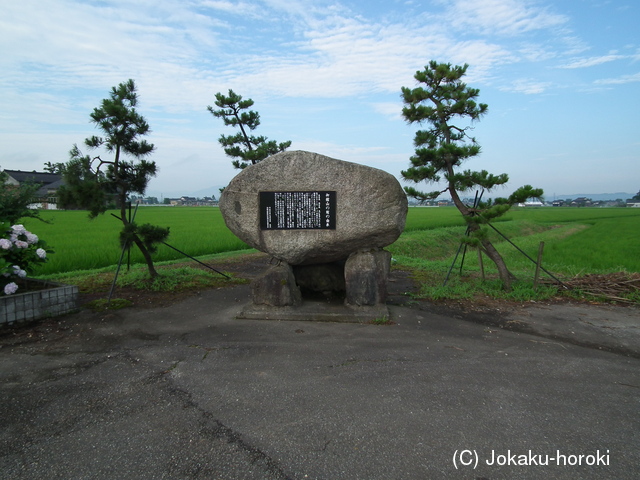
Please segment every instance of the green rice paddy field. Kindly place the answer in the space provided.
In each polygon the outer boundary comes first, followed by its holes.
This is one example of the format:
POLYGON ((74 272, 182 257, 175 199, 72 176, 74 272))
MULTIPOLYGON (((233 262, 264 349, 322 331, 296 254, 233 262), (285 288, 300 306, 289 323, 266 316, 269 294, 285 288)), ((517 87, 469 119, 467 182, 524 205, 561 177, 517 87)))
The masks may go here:
MULTIPOLYGON (((542 208, 515 208, 493 223, 496 229, 533 259, 537 258, 540 242, 544 242, 543 265, 546 269, 564 276, 619 272, 640 272, 640 210, 629 208, 571 208, 546 207, 542 208)), ((403 263, 417 263, 424 268, 424 259, 428 259, 431 268, 449 267, 460 244, 460 238, 464 233, 465 227, 456 208, 415 208, 410 210, 405 232, 390 248, 396 257, 402 258, 403 263), (428 226, 429 220, 435 228, 428 226)), ((519 274, 533 272, 535 264, 497 233, 489 228, 489 235, 512 271, 519 274)), ((474 252, 465 258, 465 268, 478 268, 478 255, 474 252)), ((493 270, 492 264, 485 259, 484 265, 489 271, 493 270)))
MULTIPOLYGON (((494 224, 496 228, 532 257, 536 257, 540 241, 545 242, 543 266, 556 273, 571 276, 588 273, 640 272, 640 209, 622 208, 564 208, 515 208, 494 224)), ((41 216, 52 223, 47 224, 31 219, 25 219, 25 226, 47 242, 55 252, 49 256, 49 261, 34 274, 41 275, 100 268, 117 264, 121 254, 118 238, 121 223, 108 213, 90 221, 85 211, 42 211, 41 216)), ((465 230, 464 222, 457 209, 450 207, 410 207, 405 232, 389 249, 398 263, 408 265, 430 263, 432 268, 444 268, 451 263, 465 230)), ((212 207, 140 207, 137 213, 136 222, 170 227, 169 244, 195 257, 240 250, 249 248, 226 228, 218 208, 212 207)), ((525 271, 532 268, 532 263, 493 231, 492 236, 510 268, 516 271, 525 271)), ((162 244, 153 258, 157 261, 184 259, 183 255, 162 244)), ((477 254, 468 255, 464 265, 474 269, 478 263, 477 254)), ((131 249, 132 263, 139 263, 143 260, 136 249, 131 249)))

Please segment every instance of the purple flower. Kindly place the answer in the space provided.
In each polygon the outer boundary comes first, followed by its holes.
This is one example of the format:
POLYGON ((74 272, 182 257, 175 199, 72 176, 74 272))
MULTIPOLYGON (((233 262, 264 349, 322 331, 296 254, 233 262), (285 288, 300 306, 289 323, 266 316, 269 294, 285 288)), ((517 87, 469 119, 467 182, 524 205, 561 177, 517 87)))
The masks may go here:
POLYGON ((0 238, 0 247, 5 250, 6 250, 10 249, 12 245, 11 241, 5 238, 0 238))
POLYGON ((28 244, 33 244, 38 243, 39 239, 37 235, 33 234, 34 233, 27 232, 26 235, 28 244))
POLYGON ((20 240, 16 240, 15 243, 16 247, 19 248, 28 248, 29 244, 27 242, 20 240))
POLYGON ((4 288, 4 292, 6 295, 10 295, 15 293, 18 289, 18 287, 16 283, 12 282, 10 283, 8 283, 4 288))
POLYGON ((12 272, 16 275, 21 278, 25 278, 27 275, 26 271, 20 268, 20 266, 16 265, 14 265, 13 268, 14 272, 12 272))
POLYGON ((46 252, 44 249, 40 248, 39 247, 36 251, 37 256, 42 259, 45 259, 46 257, 46 252))
POLYGON ((20 224, 16 224, 18 225, 14 225, 11 227, 15 235, 25 234, 28 233, 24 226, 20 224))

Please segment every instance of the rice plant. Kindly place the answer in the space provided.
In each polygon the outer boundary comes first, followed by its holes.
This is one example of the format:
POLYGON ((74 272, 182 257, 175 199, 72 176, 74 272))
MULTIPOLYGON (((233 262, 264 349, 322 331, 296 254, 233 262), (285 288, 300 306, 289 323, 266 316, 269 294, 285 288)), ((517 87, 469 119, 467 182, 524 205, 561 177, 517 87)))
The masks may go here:
MULTIPOLYGON (((25 219, 25 223, 50 245, 55 252, 37 273, 40 275, 78 270, 89 270, 117 264, 122 254, 122 248, 119 243, 119 233, 122 225, 108 213, 90 221, 85 211, 48 211, 42 213, 42 217, 51 223, 44 223, 31 219, 25 219)), ((218 208, 200 207, 140 207, 135 216, 136 223, 150 223, 170 228, 170 235, 166 243, 193 257, 229 251, 241 250, 250 248, 229 231, 224 222, 218 208)), ((160 245, 153 259, 159 261, 183 259, 184 255, 166 245, 160 245)), ((137 249, 131 249, 130 256, 125 254, 123 262, 142 263, 143 259, 137 249)))

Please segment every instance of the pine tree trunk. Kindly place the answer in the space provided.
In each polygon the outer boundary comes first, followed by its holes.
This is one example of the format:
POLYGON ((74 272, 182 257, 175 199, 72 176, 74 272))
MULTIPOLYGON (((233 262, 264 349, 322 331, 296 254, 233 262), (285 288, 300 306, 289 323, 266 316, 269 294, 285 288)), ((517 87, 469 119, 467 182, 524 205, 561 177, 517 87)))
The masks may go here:
MULTIPOLYGON (((133 241, 136 245, 142 254, 144 258, 147 265, 149 274, 152 279, 156 278, 158 274, 154 266, 152 258, 150 253, 140 238, 135 234, 133 236, 133 241)), ((126 196, 123 192, 119 196, 120 200, 120 204, 121 220, 124 227, 130 224, 126 214, 126 196)))
MULTIPOLYGON (((493 261, 496 266, 505 291, 511 291, 511 285, 512 275, 509 271, 502 257, 489 240, 485 237, 481 242, 483 251, 487 255, 489 259, 493 261)), ((460 199, 457 192, 451 184, 449 190, 451 194, 453 202, 464 217, 469 217, 473 215, 473 211, 466 205, 460 199)), ((469 232, 472 233, 478 231, 481 227, 476 223, 469 223, 469 232)))
MULTIPOLYGON (((500 279, 503 283, 503 287, 505 291, 511 291, 511 286, 512 274, 508 269, 504 260, 500 254, 489 240, 485 238, 481 242, 484 253, 493 261, 497 268, 500 279)), ((478 231, 481 227, 476 224, 470 224, 470 232, 478 231)))
POLYGON ((154 279, 159 275, 156 270, 150 253, 141 240, 135 234, 134 242, 141 252, 147 264, 148 270, 151 278, 154 279))
POLYGON ((503 287, 505 291, 511 291, 511 286, 512 274, 508 269, 502 257, 489 240, 482 241, 484 251, 487 255, 495 264, 498 270, 499 276, 503 283, 503 287))

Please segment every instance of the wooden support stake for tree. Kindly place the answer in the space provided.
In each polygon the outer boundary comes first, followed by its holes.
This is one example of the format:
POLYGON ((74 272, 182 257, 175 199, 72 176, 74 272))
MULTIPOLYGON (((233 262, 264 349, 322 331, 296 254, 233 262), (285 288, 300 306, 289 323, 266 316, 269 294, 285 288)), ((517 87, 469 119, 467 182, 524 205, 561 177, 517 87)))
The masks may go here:
POLYGON ((543 254, 544 244, 544 242, 540 242, 538 253, 534 278, 534 289, 537 289, 539 278, 539 274, 541 266, 543 254))
POLYGON ((485 274, 484 270, 482 254, 482 250, 480 249, 478 249, 478 260, 480 268, 481 274, 481 278, 483 282, 485 279, 485 274))

